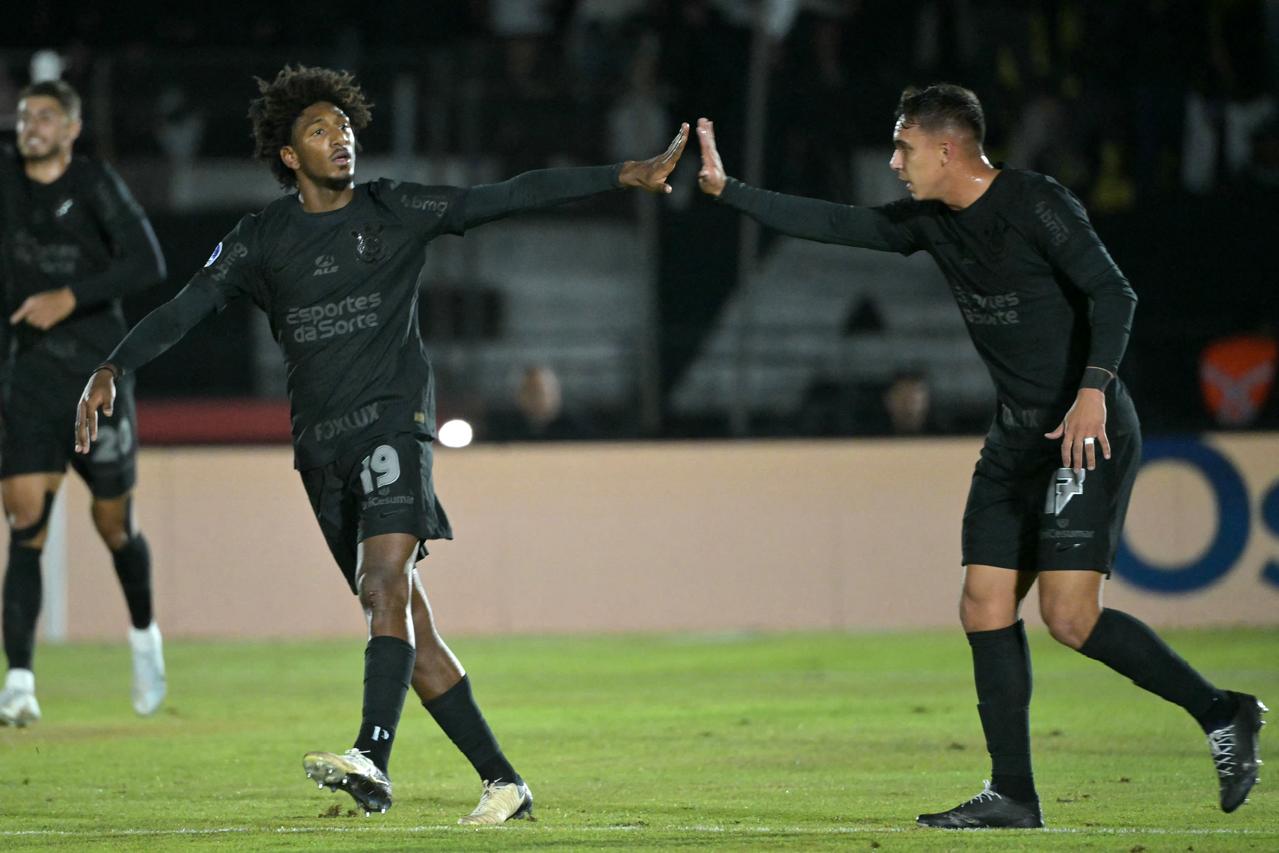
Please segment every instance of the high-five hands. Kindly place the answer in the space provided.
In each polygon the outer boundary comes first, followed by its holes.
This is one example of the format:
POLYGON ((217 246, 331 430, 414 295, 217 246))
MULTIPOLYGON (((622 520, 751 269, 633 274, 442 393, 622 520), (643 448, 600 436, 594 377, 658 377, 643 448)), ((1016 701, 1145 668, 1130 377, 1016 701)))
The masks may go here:
POLYGON ((698 119, 697 128, 701 152, 702 166, 698 174, 698 184, 703 192, 717 198, 724 189, 727 178, 715 141, 713 122, 704 117, 698 119))
POLYGON ((642 161, 625 161, 618 180, 623 187, 637 188, 656 193, 669 193, 673 191, 667 179, 679 161, 686 144, 690 128, 688 123, 684 123, 666 151, 661 155, 642 161))

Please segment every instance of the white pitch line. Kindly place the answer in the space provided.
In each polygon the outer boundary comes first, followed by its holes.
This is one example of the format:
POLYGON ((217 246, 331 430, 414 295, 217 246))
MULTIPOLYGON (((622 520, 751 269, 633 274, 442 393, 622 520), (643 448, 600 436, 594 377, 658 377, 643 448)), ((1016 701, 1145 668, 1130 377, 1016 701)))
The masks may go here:
MULTIPOLYGON (((42 837, 91 838, 213 835, 226 834, 317 834, 459 832, 475 830, 462 830, 455 824, 424 825, 401 827, 373 824, 360 827, 324 826, 278 827, 274 829, 237 827, 101 830, 0 830, 0 838, 42 837)), ((544 834, 551 832, 641 834, 648 832, 761 835, 846 835, 918 832, 928 833, 924 829, 911 826, 871 827, 753 827, 704 825, 628 826, 530 826, 512 827, 507 831, 544 834)), ((1276 835, 1275 831, 1244 828, 1166 828, 1048 827, 1034 832, 1057 834, 1115 836, 1223 836, 1276 835)), ((970 833, 983 830, 966 830, 970 833)))

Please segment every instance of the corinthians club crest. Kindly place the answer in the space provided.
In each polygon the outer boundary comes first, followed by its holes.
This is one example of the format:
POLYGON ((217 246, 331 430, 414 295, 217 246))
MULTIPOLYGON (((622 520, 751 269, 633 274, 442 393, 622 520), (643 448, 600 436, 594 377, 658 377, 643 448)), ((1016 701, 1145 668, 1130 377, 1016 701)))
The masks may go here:
POLYGON ((375 263, 381 260, 385 254, 385 245, 382 238, 383 226, 379 223, 366 223, 350 233, 356 238, 356 255, 360 261, 368 263, 375 263))

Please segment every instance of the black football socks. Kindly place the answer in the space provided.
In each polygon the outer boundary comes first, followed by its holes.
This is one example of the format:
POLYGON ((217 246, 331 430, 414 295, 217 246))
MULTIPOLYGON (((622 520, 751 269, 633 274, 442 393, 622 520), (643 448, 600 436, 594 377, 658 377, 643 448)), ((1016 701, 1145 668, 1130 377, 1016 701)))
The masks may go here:
POLYGON ((112 552, 113 564, 122 589, 129 612, 132 626, 136 629, 146 629, 153 619, 150 551, 146 540, 140 533, 136 533, 120 548, 112 552))
POLYGON ((1029 706, 1032 690, 1032 670, 1023 621, 1001 629, 967 633, 971 649, 979 712, 992 764, 992 788, 1003 796, 1024 803, 1038 802, 1031 765, 1029 727, 1029 706))
POLYGON ((42 602, 42 581, 40 568, 41 550, 10 541, 8 564, 3 581, 2 600, 3 644, 10 669, 32 669, 37 620, 42 602))
POLYGON ((362 723, 354 747, 364 753, 381 771, 386 772, 397 726, 410 682, 416 654, 414 647, 406 641, 390 636, 375 636, 368 641, 365 654, 364 694, 362 723))
POLYGON ((1158 637, 1147 625, 1123 612, 1107 608, 1102 610, 1096 625, 1079 651, 1129 678, 1138 686, 1182 707, 1197 720, 1206 733, 1229 723, 1237 708, 1235 700, 1223 691, 1217 690, 1158 637))
POLYGON ((424 702, 424 706, 447 736, 471 763, 484 782, 518 782, 522 781, 502 752, 474 699, 468 676, 463 676, 460 681, 444 693, 434 699, 424 702))

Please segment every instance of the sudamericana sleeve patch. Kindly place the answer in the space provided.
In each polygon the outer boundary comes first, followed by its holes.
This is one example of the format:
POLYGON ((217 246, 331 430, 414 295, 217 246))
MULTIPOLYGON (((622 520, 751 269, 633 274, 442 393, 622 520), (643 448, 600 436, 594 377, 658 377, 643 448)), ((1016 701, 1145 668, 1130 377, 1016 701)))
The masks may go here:
POLYGON ((206 262, 204 266, 206 268, 212 265, 221 255, 223 248, 223 243, 219 242, 206 262))

